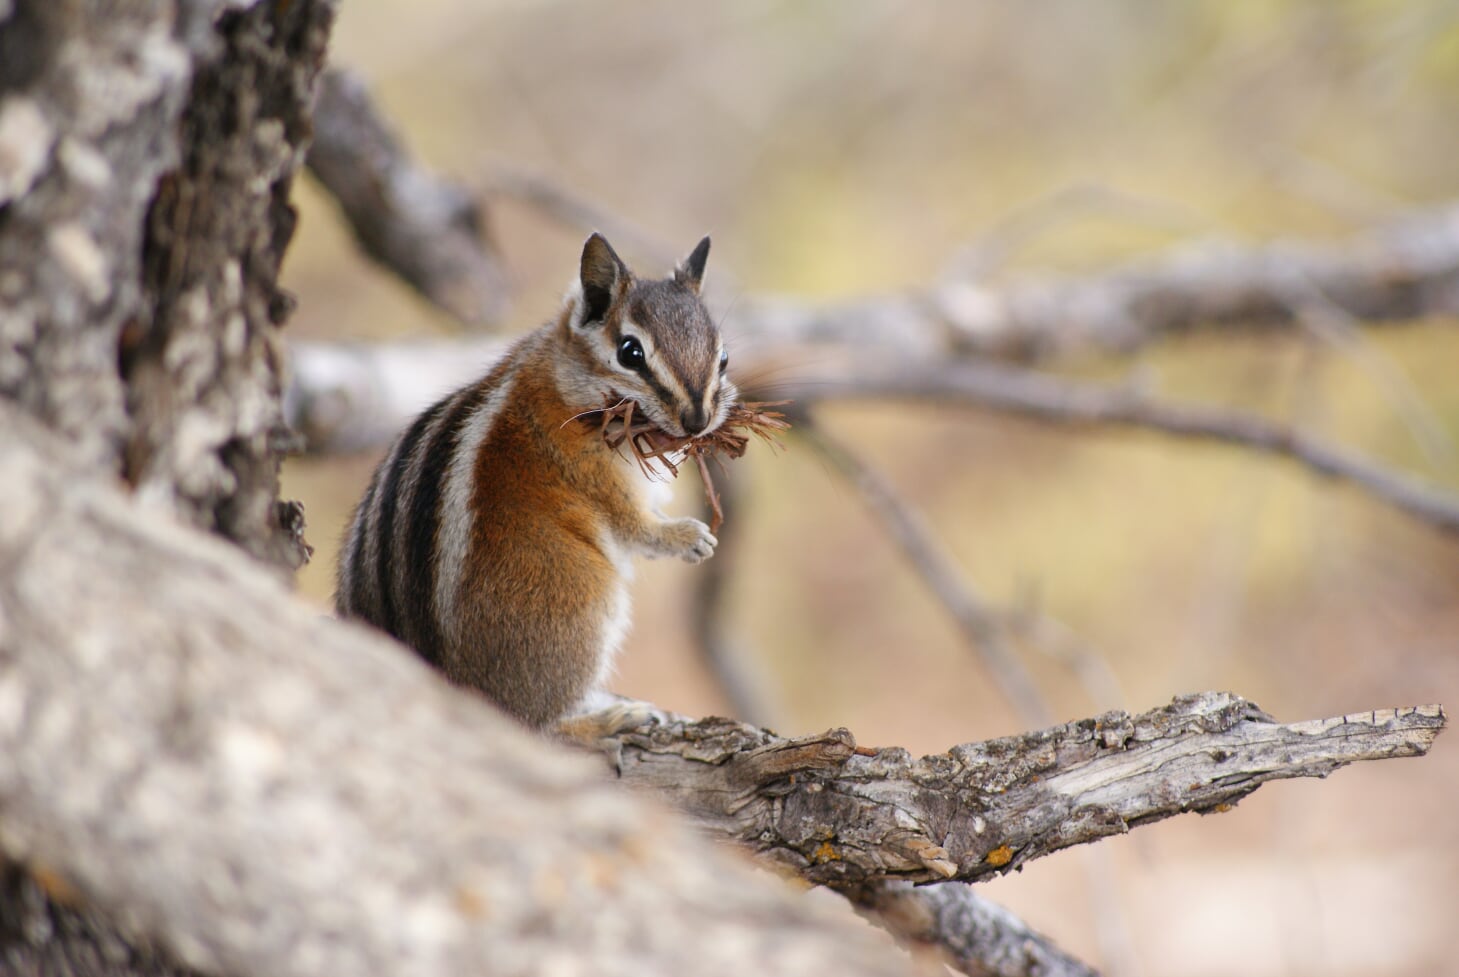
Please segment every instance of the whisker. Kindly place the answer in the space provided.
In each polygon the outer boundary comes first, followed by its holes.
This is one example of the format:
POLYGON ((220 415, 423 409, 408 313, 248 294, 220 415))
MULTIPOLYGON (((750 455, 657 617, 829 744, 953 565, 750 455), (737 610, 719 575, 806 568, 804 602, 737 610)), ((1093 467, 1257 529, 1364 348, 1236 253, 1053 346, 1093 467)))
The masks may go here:
POLYGON ((630 400, 625 397, 616 404, 585 410, 571 416, 560 425, 559 430, 576 420, 582 419, 590 415, 602 412, 607 412, 617 410, 630 400))

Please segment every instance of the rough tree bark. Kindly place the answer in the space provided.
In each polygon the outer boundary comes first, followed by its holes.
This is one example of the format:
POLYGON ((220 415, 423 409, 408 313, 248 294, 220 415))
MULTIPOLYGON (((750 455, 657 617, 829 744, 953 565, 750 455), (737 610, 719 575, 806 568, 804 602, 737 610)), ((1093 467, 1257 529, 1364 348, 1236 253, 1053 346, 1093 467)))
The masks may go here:
MULTIPOLYGON (((906 968, 887 948, 710 848, 660 808, 622 790, 589 761, 549 748, 382 636, 319 616, 231 548, 147 511, 92 475, 57 439, 8 406, 0 405, 0 512, 0 637, 0 756, 0 846, 53 892, 108 908, 128 933, 157 940, 193 968, 237 974, 527 973, 558 966, 604 973, 900 973, 906 968)), ((792 741, 727 720, 663 720, 610 742, 623 780, 646 785, 807 879, 849 889, 889 880, 979 879, 1045 853, 1184 811, 1220 809, 1273 777, 1322 774, 1355 759, 1422 754, 1444 722, 1436 707, 1281 726, 1236 697, 1207 694, 1137 717, 1114 714, 913 761, 902 749, 859 751, 846 730, 792 741)), ((888 894, 869 891, 861 903, 887 912, 888 894)))
POLYGON ((311 133, 310 109, 314 80, 322 65, 334 5, 326 0, 291 0, 285 3, 225 4, 221 12, 199 2, 178 7, 186 20, 212 13, 211 31, 201 36, 189 98, 176 133, 181 159, 159 184, 147 220, 142 255, 143 308, 125 324, 120 339, 121 375, 131 422, 123 473, 143 497, 163 499, 186 522, 216 532, 265 560, 292 569, 307 560, 301 509, 278 500, 278 465, 291 436, 278 408, 283 377, 280 331, 293 302, 277 285, 278 272, 296 221, 289 195, 311 133))
POLYGON ((976 881, 1017 869, 1033 859, 1179 814, 1225 812, 1264 783, 1278 779, 1324 776, 1354 761, 1424 755, 1447 721, 1441 706, 1382 710, 1282 725, 1238 695, 1209 692, 1177 698, 1167 707, 1132 716, 1121 711, 1011 737, 960 745, 944 753, 914 759, 904 749, 861 749, 845 728, 791 740, 733 720, 661 716, 655 725, 624 732, 603 742, 624 782, 661 796, 771 861, 812 882, 845 889, 888 880, 924 883, 946 880, 976 881))
POLYGON ((55 891, 107 908, 128 933, 157 940, 194 968, 236 975, 634 974, 900 974, 909 967, 890 946, 710 845, 664 808, 621 789, 593 760, 541 742, 471 693, 451 687, 415 656, 375 632, 322 617, 230 547, 149 513, 67 457, 58 440, 0 403, 0 512, 0 620, 0 757, 0 846, 55 891))
MULTIPOLYGON (((277 499, 277 464, 289 437, 282 419, 279 329, 290 308, 276 275, 295 220, 287 195, 310 134, 309 104, 333 12, 331 0, 135 0, 0 0, 0 575, 0 855, 0 965, 17 974, 173 974, 192 968, 235 974, 494 972, 898 973, 906 966, 884 946, 709 849, 664 812, 605 783, 588 762, 550 751, 383 639, 320 618, 285 594, 276 577, 306 558, 300 510, 277 499), (210 531, 256 557, 251 561, 185 527, 210 531)), ((964 897, 898 892, 873 878, 843 876, 862 906, 905 936, 954 948, 970 931, 938 934, 936 921, 974 918, 964 897)), ((793 797, 818 782, 816 747, 777 745, 750 730, 746 749, 814 759, 781 779, 793 797)), ((927 836, 914 853, 922 870, 974 878, 962 855, 927 836)), ((977 344, 955 307, 929 320, 968 348, 977 344)), ((1020 836, 1007 865, 1058 840, 1020 836)), ((1024 938, 1025 971, 1056 960, 1024 938)), ((911 771, 910 761, 879 753, 877 769, 911 771)), ((798 868, 824 876, 821 843, 798 868)), ((664 729, 644 732, 664 757, 664 729)))
POLYGON ((271 563, 296 568, 306 557, 299 509, 278 501, 277 467, 288 432, 278 409, 281 381, 279 328, 291 305, 275 280, 295 219, 287 197, 308 136, 310 87, 322 60, 333 5, 325 0, 248 4, 201 0, 114 5, 95 0, 23 0, 0 8, 0 393, 13 398, 84 447, 97 466, 121 473, 146 498, 192 524, 217 532, 271 563))
POLYGON ((147 213, 162 175, 177 166, 181 153, 174 132, 187 103, 198 44, 210 33, 195 7, 173 12, 167 3, 139 4, 105 15, 102 4, 55 0, 25 0, 0 6, 0 395, 14 399, 81 446, 97 465, 119 471, 132 428, 124 380, 117 371, 118 344, 124 325, 144 316, 143 255, 147 213))
MULTIPOLYGON (((226 537, 280 570, 298 566, 306 556, 300 509, 279 501, 277 471, 287 430, 281 419, 279 326, 290 305, 275 283, 279 264, 294 224, 288 193, 308 133, 310 87, 321 62, 334 4, 325 0, 273 4, 204 0, 145 0, 121 5, 93 0, 5 0, 0 3, 0 399, 13 400, 76 445, 98 475, 122 475, 150 506, 226 537)), ((0 969, 15 974, 175 973, 164 955, 122 937, 100 915, 48 900, 34 873, 0 867, 0 969)))

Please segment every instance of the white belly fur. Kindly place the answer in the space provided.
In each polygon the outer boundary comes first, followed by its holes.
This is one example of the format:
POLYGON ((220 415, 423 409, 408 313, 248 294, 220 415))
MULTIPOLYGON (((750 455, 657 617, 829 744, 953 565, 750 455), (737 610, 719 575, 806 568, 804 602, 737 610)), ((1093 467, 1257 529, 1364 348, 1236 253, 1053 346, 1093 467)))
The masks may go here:
POLYGON ((629 589, 634 573, 634 569, 631 554, 606 533, 601 543, 603 551, 609 558, 617 571, 617 582, 607 598, 608 609, 601 632, 601 645, 598 670, 593 686, 594 691, 605 690, 612 676, 616 659, 631 625, 631 603, 629 589))
MULTIPOLYGON (((596 693, 605 692, 613 674, 616 660, 631 626, 631 603, 629 587, 634 575, 633 558, 631 552, 605 531, 599 543, 617 571, 618 581, 614 590, 608 597, 609 610, 601 630, 602 642, 597 676, 588 696, 591 700, 596 693)), ((635 464, 630 479, 637 489, 644 507, 657 515, 673 499, 672 480, 668 473, 656 471, 655 477, 644 477, 635 464)))

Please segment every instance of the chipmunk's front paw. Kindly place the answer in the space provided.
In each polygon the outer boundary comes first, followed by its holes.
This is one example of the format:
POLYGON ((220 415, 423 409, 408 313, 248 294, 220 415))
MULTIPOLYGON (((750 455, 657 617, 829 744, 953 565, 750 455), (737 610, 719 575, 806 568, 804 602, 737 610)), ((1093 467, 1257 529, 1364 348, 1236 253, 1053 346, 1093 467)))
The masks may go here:
POLYGON ((713 555, 718 540, 703 522, 693 518, 683 518, 664 523, 662 537, 665 544, 665 554, 676 556, 691 564, 699 563, 713 555))

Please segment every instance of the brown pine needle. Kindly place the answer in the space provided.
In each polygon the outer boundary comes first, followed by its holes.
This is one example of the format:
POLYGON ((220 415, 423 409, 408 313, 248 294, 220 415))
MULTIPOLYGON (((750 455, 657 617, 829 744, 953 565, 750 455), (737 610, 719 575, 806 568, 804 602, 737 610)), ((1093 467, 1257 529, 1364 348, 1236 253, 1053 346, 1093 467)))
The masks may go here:
POLYGON ((669 436, 651 423, 637 418, 637 403, 631 400, 623 400, 602 408, 601 432, 605 443, 620 453, 626 445, 645 476, 653 477, 652 462, 658 462, 675 478, 683 461, 692 458, 700 473, 708 503, 712 511, 711 532, 717 533, 724 519, 719 497, 706 462, 711 458, 727 457, 733 459, 742 457, 753 435, 774 448, 780 447, 779 435, 791 427, 783 413, 766 409, 788 405, 790 401, 762 402, 746 402, 735 404, 722 424, 710 433, 691 437, 669 436), (684 457, 677 462, 670 456, 681 451, 684 457))

